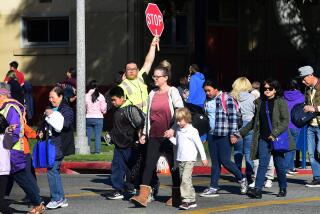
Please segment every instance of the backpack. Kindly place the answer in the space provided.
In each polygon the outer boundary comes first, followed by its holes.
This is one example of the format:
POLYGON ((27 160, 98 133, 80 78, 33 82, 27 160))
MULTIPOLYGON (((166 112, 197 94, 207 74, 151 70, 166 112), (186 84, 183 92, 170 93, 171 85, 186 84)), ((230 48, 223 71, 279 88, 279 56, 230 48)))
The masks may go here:
POLYGON ((201 136, 207 133, 210 129, 209 119, 202 108, 196 105, 189 103, 185 103, 185 107, 188 108, 191 113, 192 119, 192 126, 198 130, 200 136, 201 136))
POLYGON ((144 127, 145 119, 145 115, 142 111, 142 110, 138 108, 139 107, 132 105, 130 105, 124 108, 124 114, 126 118, 127 118, 131 125, 134 129, 139 129, 144 127))
MULTIPOLYGON (((240 107, 238 103, 235 99, 232 98, 233 101, 236 107, 236 110, 237 124, 239 130, 243 125, 243 123, 241 111, 240 107)), ((225 95, 228 93, 223 92, 222 94, 222 98, 221 100, 223 109, 226 114, 228 114, 227 109, 226 100, 225 95)))
POLYGON ((317 113, 313 112, 304 112, 303 107, 304 109, 304 103, 300 103, 295 105, 294 106, 290 112, 291 116, 291 120, 292 122, 296 127, 300 128, 308 124, 312 119, 316 117, 317 113))

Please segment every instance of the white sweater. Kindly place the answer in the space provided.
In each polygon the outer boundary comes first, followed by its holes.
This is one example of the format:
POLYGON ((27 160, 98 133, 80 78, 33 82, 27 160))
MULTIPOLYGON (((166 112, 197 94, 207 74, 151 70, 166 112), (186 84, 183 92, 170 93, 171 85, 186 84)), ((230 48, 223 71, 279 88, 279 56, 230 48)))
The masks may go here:
POLYGON ((196 161, 198 152, 199 150, 200 154, 201 160, 206 160, 206 156, 205 151, 203 145, 199 136, 198 130, 194 128, 191 124, 189 124, 184 128, 180 128, 180 126, 177 130, 176 137, 176 143, 178 148, 177 151, 177 161, 196 161))
POLYGON ((9 175, 10 173, 10 151, 6 149, 3 148, 3 139, 4 135, 2 133, 0 136, 0 175, 9 175))

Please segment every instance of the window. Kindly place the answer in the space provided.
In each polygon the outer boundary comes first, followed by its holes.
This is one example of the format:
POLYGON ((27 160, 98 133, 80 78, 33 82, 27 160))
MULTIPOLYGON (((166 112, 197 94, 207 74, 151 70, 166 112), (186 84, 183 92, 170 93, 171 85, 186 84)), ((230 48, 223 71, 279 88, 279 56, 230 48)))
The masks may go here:
POLYGON ((23 44, 25 46, 68 46, 70 38, 69 27, 69 17, 45 17, 47 18, 39 17, 24 17, 23 20, 23 26, 22 30, 23 44))
POLYGON ((208 17, 209 21, 222 22, 234 22, 238 20, 238 1, 236 0, 208 0, 208 17))

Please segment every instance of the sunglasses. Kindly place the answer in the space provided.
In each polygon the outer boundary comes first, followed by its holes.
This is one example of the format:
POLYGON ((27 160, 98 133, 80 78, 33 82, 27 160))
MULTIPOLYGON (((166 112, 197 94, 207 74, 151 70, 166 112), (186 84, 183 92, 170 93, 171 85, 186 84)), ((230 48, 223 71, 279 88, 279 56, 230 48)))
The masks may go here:
POLYGON ((264 87, 264 91, 271 91, 275 89, 274 87, 264 87))

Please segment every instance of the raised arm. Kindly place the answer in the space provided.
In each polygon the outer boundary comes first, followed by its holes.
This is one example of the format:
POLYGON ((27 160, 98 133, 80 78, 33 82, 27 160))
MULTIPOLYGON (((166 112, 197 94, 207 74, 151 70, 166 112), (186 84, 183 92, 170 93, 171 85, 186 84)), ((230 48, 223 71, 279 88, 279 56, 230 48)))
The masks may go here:
POLYGON ((146 72, 148 74, 150 70, 153 63, 155 57, 155 53, 157 44, 159 44, 159 37, 154 37, 150 45, 149 51, 145 59, 144 65, 143 66, 141 70, 142 72, 146 72))

